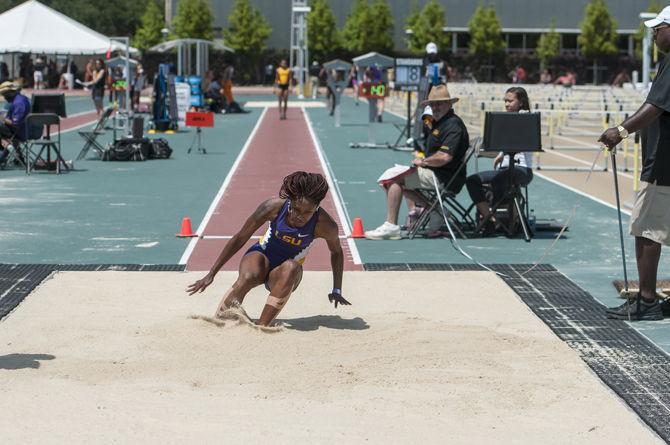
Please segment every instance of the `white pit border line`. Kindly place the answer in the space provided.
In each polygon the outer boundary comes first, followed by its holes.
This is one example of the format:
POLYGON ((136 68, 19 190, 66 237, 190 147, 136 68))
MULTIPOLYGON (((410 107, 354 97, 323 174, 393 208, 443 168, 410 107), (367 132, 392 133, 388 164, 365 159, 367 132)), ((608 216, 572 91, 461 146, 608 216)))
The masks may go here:
MULTIPOLYGON (((209 207, 198 228, 195 233, 202 234, 213 214, 218 204, 226 190, 249 147, 257 132, 264 118, 268 108, 264 108, 257 122, 238 155, 230 169, 224 181, 209 207)), ((193 237, 190 241, 179 261, 179 265, 186 265, 198 241, 199 237, 193 237)))
POLYGON ((330 165, 326 158, 319 140, 317 138, 308 114, 303 106, 301 109, 309 130, 315 150, 318 156, 327 181, 331 190, 334 203, 351 253, 354 264, 358 265, 362 264, 361 258, 356 246, 354 239, 350 238, 351 232, 350 221, 349 216, 345 208, 342 204, 342 195, 330 165))

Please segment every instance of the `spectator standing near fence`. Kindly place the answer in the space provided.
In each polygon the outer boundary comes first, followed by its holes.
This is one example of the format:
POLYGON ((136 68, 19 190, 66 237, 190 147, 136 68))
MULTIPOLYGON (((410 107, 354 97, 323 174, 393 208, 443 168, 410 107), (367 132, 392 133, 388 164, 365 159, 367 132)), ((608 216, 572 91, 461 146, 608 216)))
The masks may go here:
POLYGON ((95 60, 93 59, 89 59, 89 60, 85 66, 84 81, 85 83, 90 81, 93 80, 94 73, 95 69, 95 60))
POLYGON ((359 88, 358 69, 356 65, 352 64, 349 74, 351 81, 352 86, 355 105, 358 106, 359 104, 359 88))
POLYGON ((232 111, 231 107, 234 101, 234 97, 232 92, 234 72, 234 66, 230 63, 226 64, 223 70, 222 79, 223 95, 225 99, 225 110, 228 114, 232 111))
POLYGON ((141 93, 144 87, 146 79, 145 78, 144 70, 141 64, 137 64, 134 77, 132 82, 131 91, 132 108, 136 111, 138 110, 141 93))
POLYGON ((309 71, 310 79, 310 83, 311 95, 312 99, 316 99, 318 95, 319 78, 321 70, 321 67, 318 61, 313 61, 309 71))
POLYGON ((102 59, 95 59, 94 66, 91 71, 91 80, 82 84, 91 88, 91 94, 98 116, 102 114, 104 108, 103 106, 104 94, 107 74, 105 65, 102 59))
POLYGON ((33 73, 33 87, 37 90, 44 89, 44 78, 45 64, 43 59, 38 56, 33 67, 34 68, 33 73))
POLYGON ((548 84, 552 83, 552 76, 549 70, 545 68, 546 69, 543 69, 540 75, 539 80, 541 84, 548 84))
POLYGON ((670 5, 660 12, 656 18, 645 22, 645 26, 652 29, 655 43, 666 55, 660 63, 654 80, 645 102, 637 111, 618 126, 607 130, 597 140, 612 149, 631 133, 642 131, 642 160, 643 166, 640 177, 640 188, 631 214, 630 232, 635 238, 635 246, 640 290, 633 300, 606 311, 608 318, 631 320, 662 320, 664 309, 656 298, 656 280, 662 245, 670 246, 670 72, 668 51, 670 53, 670 5))

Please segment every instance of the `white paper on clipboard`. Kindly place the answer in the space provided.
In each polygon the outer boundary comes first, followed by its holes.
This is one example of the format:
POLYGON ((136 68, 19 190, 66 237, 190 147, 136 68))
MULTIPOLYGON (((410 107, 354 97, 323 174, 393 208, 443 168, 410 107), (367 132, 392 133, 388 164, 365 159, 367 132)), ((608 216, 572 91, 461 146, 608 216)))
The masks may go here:
POLYGON ((390 182, 408 175, 412 173, 414 167, 405 165, 396 164, 390 168, 383 172, 381 176, 378 178, 377 182, 383 185, 390 182))

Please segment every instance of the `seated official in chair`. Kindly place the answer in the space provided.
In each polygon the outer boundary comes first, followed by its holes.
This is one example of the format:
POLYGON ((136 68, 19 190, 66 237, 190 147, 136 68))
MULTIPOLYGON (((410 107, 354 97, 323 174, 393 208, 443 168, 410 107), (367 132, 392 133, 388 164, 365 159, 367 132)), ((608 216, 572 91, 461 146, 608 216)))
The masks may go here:
MULTIPOLYGON (((514 164, 512 169, 509 165, 509 155, 505 155, 501 152, 495 158, 493 164, 494 170, 479 172, 468 177, 466 183, 467 190, 480 215, 480 221, 488 221, 480 230, 485 234, 493 233, 496 224, 495 215, 491 215, 491 206, 496 204, 499 200, 503 199, 510 183, 510 172, 513 172, 515 183, 522 187, 527 186, 533 178, 532 165, 532 153, 517 153, 514 157, 514 164), (489 201, 486 194, 487 190, 486 184, 490 186, 493 194, 493 199, 489 201)), ((507 90, 504 99, 506 112, 530 112, 529 98, 525 89, 521 87, 512 87, 507 90)))
POLYGON ((427 100, 422 102, 421 106, 431 105, 433 120, 432 130, 426 142, 425 158, 414 158, 411 173, 398 178, 385 186, 387 197, 387 210, 386 221, 380 226, 373 230, 365 232, 365 237, 372 240, 391 239, 401 239, 400 228, 397 223, 399 210, 403 195, 410 201, 423 206, 429 205, 423 195, 417 191, 422 189, 435 190, 434 175, 440 188, 450 183, 450 190, 457 192, 463 186, 466 176, 465 168, 460 168, 469 145, 469 137, 465 124, 453 111, 452 105, 459 100, 450 96, 446 85, 442 84, 432 88, 427 100))
POLYGON ((213 78, 204 94, 204 96, 208 104, 209 111, 216 113, 220 113, 226 108, 226 103, 224 94, 224 90, 221 84, 222 80, 222 77, 220 73, 216 73, 213 78))
MULTIPOLYGON (((17 142, 24 142, 27 138, 26 118, 30 111, 31 106, 29 98, 20 93, 20 88, 12 82, 7 81, 0 84, 0 93, 9 105, 6 116, 0 120, 0 137, 2 141, 0 152, 0 165, 4 165, 12 149, 18 149, 18 147, 10 147, 17 142)), ((19 157, 21 155, 17 152, 19 157)))

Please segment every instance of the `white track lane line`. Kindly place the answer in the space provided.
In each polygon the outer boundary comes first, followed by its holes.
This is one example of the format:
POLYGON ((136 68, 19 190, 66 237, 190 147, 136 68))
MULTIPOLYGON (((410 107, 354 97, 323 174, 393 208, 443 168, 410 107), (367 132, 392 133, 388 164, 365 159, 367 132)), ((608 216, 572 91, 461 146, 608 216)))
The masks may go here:
MULTIPOLYGON (((608 207, 616 210, 616 206, 607 202, 587 193, 562 183, 543 174, 536 171, 534 171, 534 175, 554 184, 562 187, 570 191, 587 198, 592 200, 598 203, 608 207)), ((631 212, 622 207, 621 212, 629 216, 631 215, 631 212)))
POLYGON ((339 187, 331 167, 327 159, 320 143, 315 133, 310 119, 308 114, 303 107, 302 112, 306 121, 313 144, 320 161, 332 194, 333 200, 350 250, 354 264, 361 265, 362 261, 356 246, 354 239, 350 238, 351 232, 350 221, 349 216, 345 208, 342 204, 343 200, 339 187))
MULTIPOLYGON (((218 192, 212 201, 209 208, 196 231, 196 234, 202 234, 213 214, 216 207, 221 199, 227 188, 241 161, 246 153, 262 122, 268 109, 264 108, 257 122, 229 171, 225 179, 218 192)), ((180 259, 178 264, 186 264, 192 253, 199 238, 196 237, 192 238, 180 259)))
MULTIPOLYGON (((227 239, 232 239, 233 235, 213 235, 209 236, 200 236, 200 239, 224 239, 229 240, 227 239)), ((343 235, 339 235, 338 238, 341 239, 347 239, 347 236, 343 235)), ((249 239, 254 239, 256 240, 261 238, 261 236, 253 236, 249 239)))

